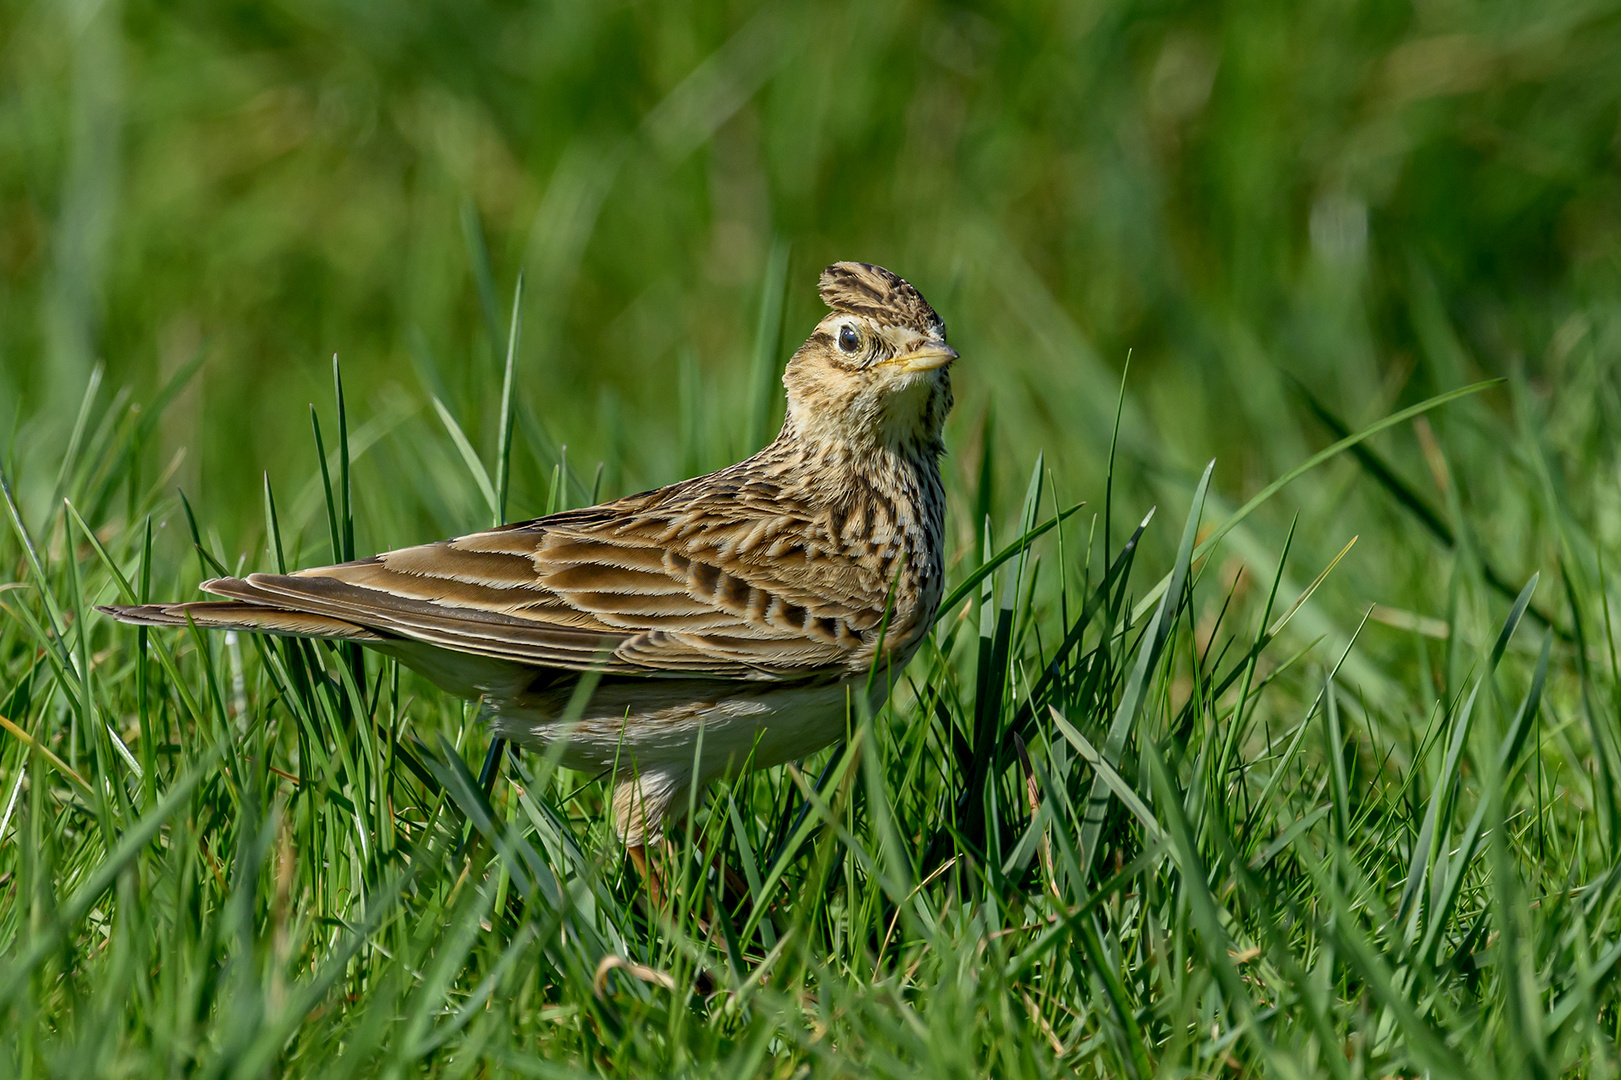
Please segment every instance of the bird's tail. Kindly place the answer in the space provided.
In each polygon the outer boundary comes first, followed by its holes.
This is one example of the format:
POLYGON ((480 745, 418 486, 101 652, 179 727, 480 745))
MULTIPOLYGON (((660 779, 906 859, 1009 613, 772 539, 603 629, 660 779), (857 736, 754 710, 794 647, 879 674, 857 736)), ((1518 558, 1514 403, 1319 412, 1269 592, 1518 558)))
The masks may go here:
POLYGON ((142 626, 184 627, 191 623, 204 628, 220 628, 275 635, 332 639, 374 644, 386 643, 396 640, 366 627, 328 616, 267 605, 227 600, 137 605, 100 606, 96 609, 123 622, 142 626))
MULTIPOLYGON (((189 623, 205 629, 222 629, 288 637, 317 638, 353 642, 375 648, 407 665, 450 693, 473 700, 487 693, 510 697, 534 681, 536 670, 516 663, 446 649, 323 614, 295 610, 274 604, 233 600, 103 606, 96 609, 122 622, 145 626, 185 628, 189 623)), ((240 583, 235 579, 218 579, 204 583, 204 588, 229 587, 240 583)))

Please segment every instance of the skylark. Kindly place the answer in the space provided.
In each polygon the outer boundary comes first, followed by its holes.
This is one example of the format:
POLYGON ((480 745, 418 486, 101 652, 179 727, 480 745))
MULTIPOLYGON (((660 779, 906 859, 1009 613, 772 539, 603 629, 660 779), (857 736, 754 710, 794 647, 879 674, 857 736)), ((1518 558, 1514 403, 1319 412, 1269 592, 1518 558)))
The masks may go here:
POLYGON ((941 319, 911 284, 878 265, 840 261, 821 273, 820 296, 831 310, 785 366, 786 417, 779 436, 759 453, 720 471, 607 503, 333 566, 207 581, 201 588, 228 600, 101 608, 124 622, 160 626, 200 626, 358 642, 397 659, 453 694, 485 700, 498 735, 540 751, 560 741, 563 765, 614 777, 614 825, 639 865, 668 820, 686 810, 690 791, 743 766, 766 767, 804 757, 841 737, 850 701, 875 687, 874 705, 929 631, 943 592, 942 428, 953 401, 947 366, 956 358, 941 319), (582 672, 601 675, 577 723, 561 722, 582 672))

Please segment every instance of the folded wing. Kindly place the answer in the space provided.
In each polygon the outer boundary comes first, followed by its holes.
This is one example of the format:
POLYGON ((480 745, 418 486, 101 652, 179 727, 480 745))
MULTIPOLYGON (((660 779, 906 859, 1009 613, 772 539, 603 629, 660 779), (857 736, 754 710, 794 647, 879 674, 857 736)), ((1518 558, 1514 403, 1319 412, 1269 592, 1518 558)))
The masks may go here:
POLYGON ((238 603, 190 605, 212 621, 230 617, 222 608, 252 607, 268 632, 296 633, 301 617, 322 636, 406 638, 449 650, 536 666, 655 675, 702 675, 773 680, 866 663, 864 645, 881 620, 893 566, 880 550, 853 550, 839 536, 871 535, 871 529, 848 530, 759 477, 732 476, 730 471, 604 505, 289 575, 260 574, 209 581, 202 588, 238 603))

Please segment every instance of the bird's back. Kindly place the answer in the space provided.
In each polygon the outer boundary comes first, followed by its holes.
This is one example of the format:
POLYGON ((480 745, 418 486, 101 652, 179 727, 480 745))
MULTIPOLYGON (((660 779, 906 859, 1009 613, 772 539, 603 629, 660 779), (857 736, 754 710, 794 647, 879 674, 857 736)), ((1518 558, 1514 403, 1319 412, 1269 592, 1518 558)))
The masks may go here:
POLYGON ((269 632, 416 642, 441 650, 532 667, 631 675, 790 680, 823 670, 864 671, 880 653, 903 663, 925 631, 940 594, 941 483, 933 460, 870 462, 839 461, 777 443, 760 454, 718 472, 600 505, 289 575, 259 574, 207 581, 202 588, 235 602, 105 609, 131 622, 178 624, 190 616, 201 625, 232 625, 269 632))

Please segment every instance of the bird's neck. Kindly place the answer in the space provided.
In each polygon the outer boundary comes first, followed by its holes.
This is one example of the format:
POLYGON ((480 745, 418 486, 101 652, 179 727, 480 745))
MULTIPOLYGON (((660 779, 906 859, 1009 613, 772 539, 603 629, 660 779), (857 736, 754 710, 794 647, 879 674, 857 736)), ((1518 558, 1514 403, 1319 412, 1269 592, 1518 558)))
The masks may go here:
POLYGON ((875 660, 880 641, 890 663, 904 666, 930 628, 944 591, 944 535, 945 495, 938 460, 941 449, 939 440, 807 440, 787 429, 768 450, 799 466, 783 470, 800 478, 797 489, 783 494, 815 506, 833 544, 860 555, 886 587, 894 588, 892 615, 886 631, 876 634, 851 662, 862 671, 875 660))
POLYGON ((758 455, 777 467, 778 474, 796 478, 783 492, 783 497, 825 512, 834 532, 874 530, 894 555, 904 551, 912 574, 939 577, 944 520, 944 491, 938 461, 942 449, 938 438, 910 440, 809 438, 788 423, 777 440, 758 455))
POLYGON ((897 498, 915 498, 920 484, 939 485, 938 460, 944 449, 940 436, 911 428, 874 428, 855 436, 844 430, 797 424, 791 415, 775 441, 761 452, 761 457, 798 464, 807 483, 831 495, 861 487, 876 487, 886 495, 897 498))
POLYGON ((944 449, 938 436, 913 439, 818 437, 797 428, 790 419, 777 439, 752 460, 781 476, 794 478, 781 492, 782 499, 814 509, 835 545, 863 553, 862 558, 886 585, 897 585, 892 622, 852 661, 860 670, 873 661, 880 637, 891 662, 903 665, 927 633, 943 594, 945 497, 938 459, 944 449))

